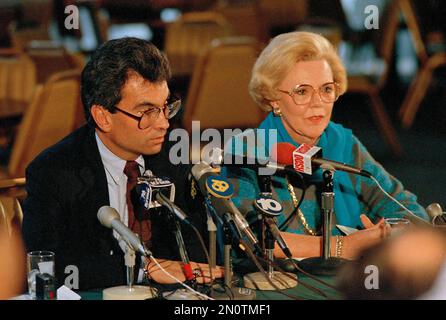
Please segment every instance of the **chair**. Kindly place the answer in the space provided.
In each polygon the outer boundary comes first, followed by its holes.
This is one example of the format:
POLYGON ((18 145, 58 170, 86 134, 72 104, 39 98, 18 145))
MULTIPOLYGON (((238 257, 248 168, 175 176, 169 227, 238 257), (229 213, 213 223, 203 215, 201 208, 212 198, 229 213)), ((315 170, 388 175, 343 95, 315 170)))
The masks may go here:
POLYGON ((36 70, 33 62, 26 54, 20 54, 22 55, 5 58, 7 57, 0 57, 0 100, 9 100, 25 102, 30 102, 36 86, 36 70))
POLYGON ((396 2, 390 2, 386 8, 385 16, 382 20, 385 24, 381 32, 377 50, 379 58, 371 62, 369 70, 365 70, 367 66, 367 62, 362 59, 358 59, 355 66, 349 66, 350 59, 345 57, 344 61, 348 72, 348 92, 353 93, 359 93, 369 96, 371 111, 379 130, 385 141, 390 147, 392 151, 396 156, 400 156, 403 150, 398 138, 396 131, 387 112, 380 96, 380 92, 386 84, 391 63, 399 20, 398 21, 399 14, 398 7, 396 2))
POLYGON ((0 180, 0 234, 5 233, 10 236, 12 234, 14 227, 20 230, 23 218, 23 214, 21 206, 19 201, 17 197, 20 193, 16 193, 16 189, 24 187, 25 183, 25 178, 14 179, 0 180))
POLYGON ((227 0, 223 1, 219 1, 212 9, 214 11, 224 16, 230 24, 232 28, 234 36, 249 36, 254 38, 261 42, 268 42, 269 38, 268 27, 265 17, 265 14, 257 1, 242 1, 238 0, 236 1, 227 0))
POLYGON ((168 26, 166 34, 165 47, 165 51, 172 67, 172 72, 174 76, 191 76, 197 58, 203 49, 206 49, 210 42, 214 39, 231 35, 232 31, 228 21, 220 14, 212 12, 191 12, 183 15, 176 21, 168 26))
POLYGON ((231 37, 214 40, 207 51, 200 57, 195 67, 187 99, 183 121, 183 126, 191 133, 193 120, 199 120, 201 129, 212 128, 220 129, 227 128, 240 128, 257 127, 264 117, 264 113, 258 108, 248 93, 248 86, 252 69, 257 57, 261 50, 261 44, 251 37, 231 37))
POLYGON ((23 214, 21 206, 18 200, 14 197, 4 196, 0 195, 0 233, 5 232, 10 236, 14 228, 18 228, 19 231, 22 223, 23 218, 23 214))
POLYGON ((417 56, 420 63, 420 67, 411 84, 400 108, 399 113, 403 128, 411 128, 418 110, 421 103, 426 94, 429 87, 432 81, 434 71, 440 67, 446 65, 446 52, 443 51, 437 52, 430 56, 428 55, 426 46, 422 36, 419 21, 414 8, 413 2, 409 0, 398 0, 399 7, 406 21, 407 26, 412 38, 417 56))
POLYGON ((20 125, 12 150, 11 156, 8 167, 8 173, 9 177, 23 177, 25 174, 25 169, 28 165, 41 151, 55 143, 67 135, 79 126, 79 115, 82 111, 80 100, 80 70, 70 70, 54 74, 44 85, 39 87, 33 100, 25 112, 24 117, 20 125))
POLYGON ((19 23, 15 22, 11 23, 9 27, 9 31, 13 47, 17 49, 19 52, 23 52, 30 41, 37 40, 50 40, 49 30, 53 16, 53 0, 20 0, 20 24, 26 25, 23 27, 19 27, 19 23))
POLYGON ((35 64, 36 70, 36 79, 37 83, 42 84, 44 83, 55 73, 67 70, 76 69, 83 69, 85 62, 82 54, 73 54, 68 52, 61 44, 51 41, 32 41, 26 46, 25 51, 35 64))
POLYGON ((275 35, 286 31, 290 31, 294 29, 306 19, 308 12, 308 0, 277 0, 273 1, 269 0, 260 0, 258 5, 259 5, 267 23, 270 34, 275 35))
POLYGON ((34 64, 29 57, 24 54, 17 55, 19 56, 14 55, 10 57, 0 57, 0 119, 1 123, 0 128, 0 149, 8 149, 20 118, 31 100, 36 87, 36 72, 34 64))

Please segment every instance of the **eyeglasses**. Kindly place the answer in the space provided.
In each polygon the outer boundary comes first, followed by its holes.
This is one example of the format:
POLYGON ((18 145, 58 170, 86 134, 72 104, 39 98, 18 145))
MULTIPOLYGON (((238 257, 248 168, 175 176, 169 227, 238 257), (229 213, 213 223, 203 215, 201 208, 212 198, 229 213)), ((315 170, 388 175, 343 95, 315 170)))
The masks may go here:
POLYGON ((158 118, 162 110, 166 119, 171 119, 177 114, 181 107, 181 99, 174 95, 171 95, 166 101, 164 107, 152 107, 146 111, 140 116, 135 115, 119 108, 115 106, 116 110, 134 119, 139 121, 138 124, 139 129, 144 130, 151 126, 158 118))
MULTIPOLYGON (((288 94, 293 100, 296 105, 301 105, 309 103, 313 97, 315 90, 311 85, 304 84, 302 85, 298 85, 290 91, 286 91, 278 89, 278 91, 288 94)), ((334 102, 339 98, 338 91, 338 83, 334 82, 330 82, 323 85, 319 87, 318 92, 320 97, 323 102, 330 103, 334 102)))

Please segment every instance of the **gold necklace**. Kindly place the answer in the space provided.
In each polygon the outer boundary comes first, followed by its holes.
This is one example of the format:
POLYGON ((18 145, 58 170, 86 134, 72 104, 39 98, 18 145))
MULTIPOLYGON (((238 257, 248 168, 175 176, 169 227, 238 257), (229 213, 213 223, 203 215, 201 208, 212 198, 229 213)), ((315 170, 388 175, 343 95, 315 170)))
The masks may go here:
POLYGON ((294 207, 298 209, 297 210, 297 215, 299 218, 304 228, 307 233, 313 236, 317 236, 317 232, 311 229, 308 224, 300 208, 297 208, 298 207, 298 201, 292 185, 287 181, 287 186, 293 202, 294 207))

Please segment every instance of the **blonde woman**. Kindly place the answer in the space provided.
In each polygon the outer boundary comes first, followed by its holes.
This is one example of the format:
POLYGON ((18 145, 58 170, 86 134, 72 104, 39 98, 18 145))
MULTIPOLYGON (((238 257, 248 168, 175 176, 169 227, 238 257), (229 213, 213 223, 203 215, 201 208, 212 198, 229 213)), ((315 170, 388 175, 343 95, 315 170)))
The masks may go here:
MULTIPOLYGON (((304 143, 321 147, 325 158, 349 164, 370 171, 385 190, 422 218, 427 218, 425 211, 416 201, 416 197, 404 189, 401 183, 387 172, 380 164, 376 162, 350 130, 331 121, 332 110, 335 102, 347 89, 346 71, 339 57, 331 44, 322 36, 307 32, 292 32, 276 36, 260 55, 254 66, 249 88, 250 94, 260 108, 269 113, 258 129, 277 130, 277 140, 298 146, 304 143)), ((339 171, 334 174, 335 210, 334 223, 362 230, 342 238, 338 229, 334 227, 331 247, 332 256, 354 259, 363 249, 379 242, 388 234, 389 230, 382 217, 399 216, 405 212, 382 193, 370 179, 339 171)), ((322 243, 321 232, 322 221, 320 203, 321 196, 322 170, 318 169, 312 176, 305 176, 306 193, 301 205, 297 208, 303 189, 301 184, 287 177, 276 175, 272 177, 273 194, 283 206, 283 214, 278 219, 283 235, 295 257, 321 256, 322 243)), ((257 221, 257 215, 253 206, 253 201, 259 194, 259 186, 256 172, 249 169, 238 170, 226 168, 224 173, 236 183, 237 194, 234 201, 246 215, 250 223, 257 221)), ((275 254, 279 257, 283 257, 281 250, 276 247, 275 254)), ((267 155, 272 150, 266 150, 267 155)))

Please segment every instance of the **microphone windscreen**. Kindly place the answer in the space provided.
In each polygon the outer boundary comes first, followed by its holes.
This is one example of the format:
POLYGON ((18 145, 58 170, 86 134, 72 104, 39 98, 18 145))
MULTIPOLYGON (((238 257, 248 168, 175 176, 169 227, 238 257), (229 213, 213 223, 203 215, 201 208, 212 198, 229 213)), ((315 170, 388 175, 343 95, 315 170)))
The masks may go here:
POLYGON ((112 225, 112 221, 116 219, 120 220, 120 217, 118 212, 113 208, 109 206, 103 206, 98 210, 97 217, 98 219, 102 225, 110 229, 112 225))
POLYGON ((277 163, 285 165, 292 165, 293 163, 293 151, 296 150, 296 146, 290 143, 282 142, 274 145, 275 152, 272 153, 272 160, 273 160, 277 163))

